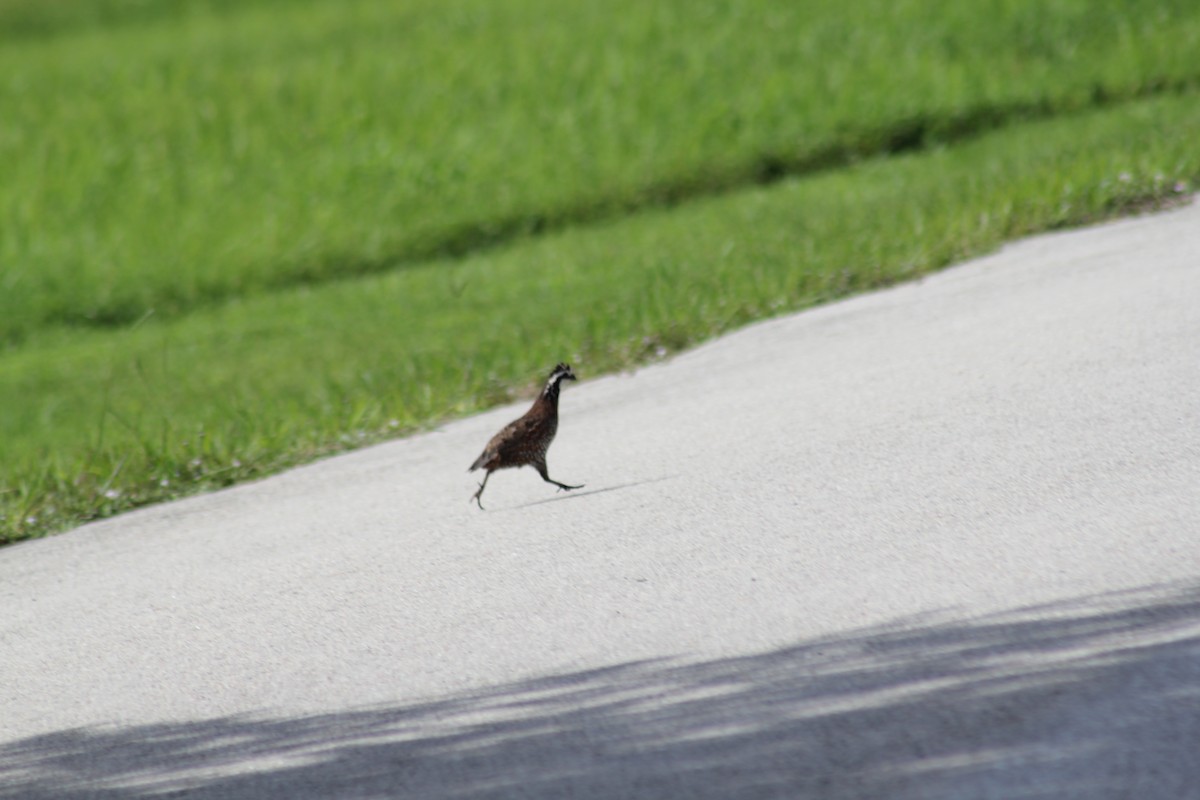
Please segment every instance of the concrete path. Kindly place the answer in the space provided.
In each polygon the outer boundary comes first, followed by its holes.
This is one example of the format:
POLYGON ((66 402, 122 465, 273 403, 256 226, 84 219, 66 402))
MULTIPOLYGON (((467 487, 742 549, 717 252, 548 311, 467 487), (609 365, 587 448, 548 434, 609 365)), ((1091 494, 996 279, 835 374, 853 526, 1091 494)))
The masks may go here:
POLYGON ((530 470, 494 474, 481 512, 468 502, 477 478, 464 472, 494 430, 524 410, 524 403, 262 481, 0 550, 0 798, 379 798, 879 798, 1200 798, 1200 204, 1159 215, 1035 239, 923 281, 751 327, 637 374, 583 380, 565 388, 550 474, 587 488, 558 495, 530 470))

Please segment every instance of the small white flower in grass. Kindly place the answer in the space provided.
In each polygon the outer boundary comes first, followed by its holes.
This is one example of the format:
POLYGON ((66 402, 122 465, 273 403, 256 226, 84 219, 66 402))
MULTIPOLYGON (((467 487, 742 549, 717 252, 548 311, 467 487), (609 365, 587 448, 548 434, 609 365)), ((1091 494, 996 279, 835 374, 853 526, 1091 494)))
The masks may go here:
POLYGON ((159 482, 160 487, 167 488, 170 484, 170 479, 163 477, 159 482))
POLYGON ((1126 172, 1121 172, 1118 177, 1118 180, 1123 183, 1127 183, 1131 181, 1132 177, 1130 173, 1126 172))
POLYGON ((104 497, 110 500, 114 500, 118 499, 121 495, 121 491, 117 489, 109 489, 104 492, 104 497))
POLYGON ((397 419, 390 419, 388 422, 388 427, 394 429, 399 427, 401 425, 397 419))
POLYGON ((194 469, 199 469, 202 465, 202 460, 199 458, 194 458, 188 465, 194 469))
POLYGON ((231 463, 231 466, 236 469, 241 467, 242 463, 240 459, 234 458, 231 463))
POLYGON ((37 523, 37 516, 29 516, 24 519, 27 525, 32 525, 37 523))

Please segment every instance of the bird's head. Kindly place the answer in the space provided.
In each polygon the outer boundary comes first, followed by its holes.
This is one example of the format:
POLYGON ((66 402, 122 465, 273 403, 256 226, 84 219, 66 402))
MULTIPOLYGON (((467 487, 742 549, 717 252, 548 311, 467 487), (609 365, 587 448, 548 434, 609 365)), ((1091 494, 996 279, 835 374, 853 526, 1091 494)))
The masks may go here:
POLYGON ((563 380, 577 380, 576 376, 569 365, 561 362, 554 367, 550 374, 542 394, 556 401, 558 394, 560 385, 563 380))

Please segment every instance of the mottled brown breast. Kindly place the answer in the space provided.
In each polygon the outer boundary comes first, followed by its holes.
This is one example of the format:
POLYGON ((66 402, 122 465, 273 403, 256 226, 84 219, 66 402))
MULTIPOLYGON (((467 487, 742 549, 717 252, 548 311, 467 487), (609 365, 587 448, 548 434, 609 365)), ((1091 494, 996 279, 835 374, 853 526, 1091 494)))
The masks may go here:
POLYGON ((491 470, 523 466, 542 462, 557 430, 557 414, 544 403, 535 403, 534 407, 523 416, 508 425, 493 437, 473 467, 491 470))
POLYGON ((557 427, 557 418, 553 416, 547 417, 542 416, 534 418, 523 418, 518 434, 507 439, 501 447, 499 453, 501 466, 521 466, 542 461, 555 435, 557 427))

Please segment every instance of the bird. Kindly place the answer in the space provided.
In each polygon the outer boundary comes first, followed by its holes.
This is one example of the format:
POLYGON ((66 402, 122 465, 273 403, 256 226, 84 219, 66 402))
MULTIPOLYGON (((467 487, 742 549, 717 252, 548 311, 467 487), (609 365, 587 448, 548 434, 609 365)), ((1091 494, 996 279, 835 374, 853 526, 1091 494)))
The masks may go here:
POLYGON ((482 509, 481 496, 491 473, 497 469, 516 468, 531 465, 536 469, 544 481, 556 485, 561 490, 582 489, 583 485, 569 485, 553 480, 548 473, 546 453, 556 434, 558 423, 558 400, 562 380, 578 380, 569 364, 560 362, 552 370, 542 391, 526 413, 503 428, 490 440, 482 453, 469 468, 468 472, 483 468, 486 472, 477 492, 471 497, 482 509))

